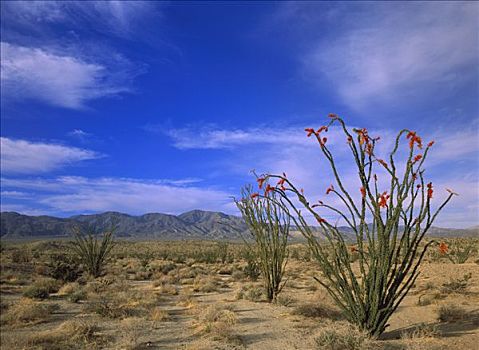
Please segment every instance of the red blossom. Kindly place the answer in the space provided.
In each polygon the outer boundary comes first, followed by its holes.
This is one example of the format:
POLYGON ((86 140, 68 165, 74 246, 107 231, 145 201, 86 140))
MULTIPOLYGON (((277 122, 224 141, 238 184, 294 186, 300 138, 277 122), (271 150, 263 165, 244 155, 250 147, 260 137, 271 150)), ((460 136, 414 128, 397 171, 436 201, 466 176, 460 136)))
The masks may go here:
POLYGON ((277 183, 278 186, 283 186, 286 180, 285 178, 281 178, 277 183))
POLYGON ((413 160, 414 163, 422 159, 422 155, 420 154, 419 154, 415 156, 413 160))
POLYGON ((322 223, 326 223, 327 222, 324 218, 320 218, 316 220, 319 221, 317 222, 321 224, 322 223))
POLYGON ((327 195, 331 192, 334 191, 334 187, 331 183, 330 188, 329 186, 326 192, 326 196, 327 195))
POLYGON ((365 143, 369 143, 369 139, 368 132, 366 128, 361 128, 363 129, 356 129, 355 131, 359 136, 359 144, 362 145, 365 143))
POLYGON ((252 194, 251 195, 252 200, 253 199, 259 196, 259 194, 258 193, 254 193, 252 194))
POLYGON ((261 189, 266 179, 262 177, 261 177, 257 179, 258 185, 260 189, 261 189))
POLYGON ((427 194, 428 198, 431 199, 433 196, 433 187, 432 182, 431 182, 427 184, 427 189, 428 187, 427 194))
POLYGON ((428 147, 432 147, 434 145, 435 141, 433 140, 434 141, 430 141, 427 146, 428 147))
POLYGON ((388 192, 384 192, 380 197, 378 203, 381 208, 387 207, 387 201, 390 197, 391 196, 386 193, 388 192))
POLYGON ((415 180, 417 179, 417 173, 413 173, 412 175, 412 179, 415 180))
POLYGON ((418 136, 417 136, 416 132, 411 131, 407 134, 406 138, 409 139, 409 147, 412 149, 414 147, 414 143, 417 143, 418 148, 422 148, 422 139, 418 136))
POLYGON ((274 187, 273 187, 268 184, 265 190, 265 195, 268 195, 268 193, 274 191, 274 187))
POLYGON ((338 119, 339 118, 337 114, 331 113, 329 113, 328 117, 332 119, 338 119))
POLYGON ((361 187, 360 190, 362 197, 363 198, 365 198, 366 194, 366 191, 364 187, 361 187))
POLYGON ((373 151, 373 145, 372 143, 368 143, 366 146, 366 150, 365 151, 368 155, 372 155, 373 151))
POLYGON ((313 128, 305 128, 307 129, 303 129, 307 132, 307 137, 309 137, 316 132, 315 131, 313 128))
POLYGON ((419 183, 416 187, 418 188, 416 189, 420 189, 421 187, 421 185, 419 183))
POLYGON ((326 144, 327 140, 327 138, 325 137, 323 138, 322 138, 321 142, 321 146, 324 146, 326 144))
POLYGON ((358 251, 358 249, 354 246, 353 245, 350 249, 351 253, 359 252, 358 251))
POLYGON ((439 245, 439 252, 442 254, 447 254, 448 252, 448 246, 445 242, 441 242, 439 245))
POLYGON ((326 126, 322 126, 315 132, 318 134, 322 132, 323 131, 327 132, 328 131, 328 127, 326 126))
POLYGON ((347 143, 351 143, 352 142, 352 138, 353 137, 349 136, 347 138, 347 143))

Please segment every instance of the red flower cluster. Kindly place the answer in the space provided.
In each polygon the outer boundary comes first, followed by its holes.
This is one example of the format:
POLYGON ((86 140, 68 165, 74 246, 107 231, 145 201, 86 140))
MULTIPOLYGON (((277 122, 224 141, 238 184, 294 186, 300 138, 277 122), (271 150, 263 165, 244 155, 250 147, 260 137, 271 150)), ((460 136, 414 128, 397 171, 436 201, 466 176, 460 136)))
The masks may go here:
POLYGON ((257 178, 258 185, 260 189, 261 189, 266 179, 262 177, 258 177, 260 178, 257 178))
POLYGON ((331 113, 329 113, 328 117, 334 120, 334 119, 338 119, 339 118, 337 114, 331 113))
POLYGON ((445 242, 441 242, 439 245, 439 252, 442 254, 447 254, 448 252, 448 246, 445 242))
POLYGON ((427 192, 427 196, 430 200, 433 196, 433 187, 432 182, 431 182, 427 184, 427 188, 428 188, 427 192))
POLYGON ((413 160, 413 163, 415 163, 422 159, 422 155, 420 154, 419 154, 415 156, 413 160))
POLYGON ((331 192, 334 191, 334 187, 331 183, 330 188, 329 186, 326 192, 326 196, 327 195, 331 192))
POLYGON ((259 194, 258 193, 254 193, 252 194, 251 195, 252 200, 253 199, 259 196, 259 194))
POLYGON ((428 147, 432 147, 434 145, 435 141, 430 141, 427 146, 428 147))
POLYGON ((307 132, 307 137, 309 137, 313 134, 315 134, 315 130, 312 128, 305 128, 307 129, 303 129, 307 132))
POLYGON ((271 186, 268 184, 267 185, 265 191, 265 195, 267 196, 269 192, 273 192, 275 188, 271 186))
POLYGON ((418 136, 417 136, 416 132, 411 131, 407 134, 406 138, 409 139, 409 146, 412 150, 412 147, 413 149, 415 142, 419 148, 422 148, 422 139, 418 136))
POLYGON ((366 191, 364 187, 361 187, 360 190, 362 197, 363 198, 365 198, 366 194, 366 191))
POLYGON ((360 145, 363 145, 364 143, 368 144, 369 143, 369 139, 368 132, 366 128, 361 128, 363 129, 358 129, 354 130, 359 136, 359 141, 360 145))
POLYGON ((386 193, 388 192, 383 192, 380 197, 378 203, 381 208, 383 208, 387 207, 387 202, 390 197, 391 196, 386 193))
POLYGON ((317 222, 321 224, 322 223, 326 223, 327 222, 324 218, 320 218, 316 220, 319 221, 317 222))

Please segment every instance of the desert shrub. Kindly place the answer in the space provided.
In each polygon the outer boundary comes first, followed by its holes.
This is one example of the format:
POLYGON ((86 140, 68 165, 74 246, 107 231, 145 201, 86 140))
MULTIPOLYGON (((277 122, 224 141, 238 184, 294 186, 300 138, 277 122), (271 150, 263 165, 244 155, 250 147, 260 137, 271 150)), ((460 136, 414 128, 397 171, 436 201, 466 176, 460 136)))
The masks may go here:
POLYGON ((159 307, 155 307, 155 308, 151 310, 150 317, 150 318, 152 321, 156 321, 163 322, 171 320, 171 317, 167 311, 159 307))
POLYGON ((231 275, 231 278, 235 281, 239 281, 243 280, 246 276, 246 275, 243 271, 239 270, 234 270, 231 275))
MULTIPOLYGON (((249 231, 255 243, 250 245, 246 238, 245 242, 249 248, 256 256, 261 274, 266 296, 269 302, 276 301, 278 295, 285 285, 283 278, 288 257, 288 252, 287 247, 290 224, 290 218, 287 211, 280 206, 276 204, 276 199, 274 193, 268 194, 271 187, 268 183, 266 186, 265 196, 260 196, 252 193, 252 187, 246 187, 242 189, 242 199, 235 202, 243 217, 248 227, 249 231)), ((264 184, 260 181, 260 187, 264 184)))
POLYGON ((112 228, 111 230, 104 233, 100 242, 98 236, 91 231, 89 231, 85 234, 78 230, 74 231, 74 235, 75 240, 71 247, 88 273, 95 278, 101 275, 105 266, 110 253, 114 245, 113 235, 114 231, 112 228))
POLYGON ((281 305, 282 306, 286 306, 286 307, 290 306, 296 302, 295 298, 288 294, 280 294, 277 298, 277 304, 281 305))
POLYGON ((219 338, 231 338, 232 336, 233 326, 238 322, 238 318, 235 312, 226 306, 215 304, 217 305, 211 305, 204 309, 199 312, 197 317, 198 323, 199 328, 201 333, 211 334, 219 338))
POLYGON ((243 299, 255 302, 259 302, 264 300, 264 288, 261 288, 257 286, 251 285, 245 285, 247 286, 243 286, 237 291, 236 295, 236 299, 243 299))
POLYGON ((45 304, 27 299, 21 299, 10 307, 9 307, 5 313, 2 313, 2 322, 12 325, 17 325, 30 324, 42 322, 47 321, 52 313, 59 309, 59 306, 56 304, 45 304))
POLYGON ((49 298, 49 294, 48 289, 44 286, 31 285, 31 286, 26 287, 23 291, 22 295, 25 297, 33 299, 45 299, 49 298))
POLYGON ((25 247, 21 247, 23 248, 18 248, 13 250, 11 254, 11 256, 12 262, 21 264, 22 263, 30 263, 32 260, 32 254, 31 250, 25 247))
POLYGON ((450 261, 455 264, 464 264, 473 254, 477 252, 477 241, 470 239, 456 239, 450 244, 445 246, 445 248, 443 252, 450 261))
POLYGON ((114 319, 120 319, 133 316, 135 315, 137 311, 134 304, 127 303, 124 298, 118 297, 100 295, 94 297, 86 303, 85 307, 85 311, 95 313, 103 317, 114 319))
POLYGON ((467 290, 469 280, 472 278, 472 273, 468 273, 470 274, 464 274, 462 278, 452 279, 448 282, 444 283, 443 284, 441 288, 441 292, 445 294, 456 293, 463 293, 467 290))
POLYGON ((421 323, 417 325, 408 330, 401 333, 401 338, 404 339, 411 340, 409 339, 426 338, 435 338, 439 336, 439 332, 436 326, 434 325, 430 325, 425 323, 421 323))
POLYGON ((337 324, 332 324, 321 329, 315 338, 315 342, 318 349, 337 350, 369 350, 375 348, 368 338, 368 334, 353 327, 349 326, 345 326, 337 324))
POLYGON ((203 292, 208 293, 218 291, 219 287, 219 285, 218 281, 214 278, 210 276, 197 276, 193 284, 193 290, 196 292, 203 292))
POLYGON ((77 260, 70 254, 52 254, 49 259, 47 263, 47 272, 49 276, 55 279, 61 280, 65 282, 71 282, 76 281, 81 274, 81 269, 77 260))
POLYGON ((243 270, 246 276, 252 281, 257 281, 257 280, 261 273, 260 270, 256 253, 252 250, 250 249, 246 249, 242 251, 242 256, 245 261, 246 261, 246 265, 243 270))
POLYGON ((56 293, 62 285, 57 280, 48 278, 44 278, 36 281, 31 285, 26 287, 23 292, 23 296, 28 298, 39 299, 47 299, 50 293, 56 293))
POLYGON ((54 349, 77 348, 79 344, 89 348, 94 344, 102 343, 102 336, 98 334, 99 330, 98 326, 90 322, 79 320, 70 320, 64 322, 54 329, 40 332, 32 335, 27 338, 27 343, 32 346, 40 346, 45 349, 54 349))
POLYGON ((366 129, 348 129, 343 120, 334 114, 330 114, 331 122, 317 130, 306 128, 309 137, 313 135, 334 176, 335 185, 331 184, 325 194, 337 196, 339 205, 333 205, 317 200, 308 200, 303 190, 295 186, 285 175, 268 175, 258 178, 259 182, 279 180, 276 187, 272 188, 273 193, 279 197, 276 202, 290 213, 294 225, 307 240, 310 252, 317 262, 323 277, 317 280, 329 293, 349 321, 373 337, 378 337, 386 328, 390 318, 414 284, 420 272, 419 268, 427 250, 435 241, 424 242, 424 238, 440 212, 455 194, 451 192, 437 208, 433 209, 434 188, 432 182, 426 184, 423 165, 434 142, 424 147, 421 139, 415 132, 404 129, 397 135, 387 161, 379 158, 374 150, 379 139, 370 137, 366 129), (359 187, 353 193, 346 188, 337 163, 324 135, 327 130, 338 124, 338 132, 344 134, 344 144, 352 154, 352 162, 357 170, 359 187), (355 238, 355 245, 350 248, 336 223, 324 219, 324 213, 334 216, 350 228, 355 238), (351 254, 358 254, 359 274, 353 271, 351 254), (316 220, 319 230, 311 226, 306 219, 306 214, 316 220), (398 152, 404 135, 408 145, 407 150, 398 152), (399 164, 397 159, 406 159, 399 164))
POLYGON ((68 295, 68 300, 73 303, 77 303, 80 301, 87 300, 87 294, 84 290, 80 289, 78 290, 77 290, 68 295))
POLYGON ((459 321, 463 319, 466 313, 466 311, 462 308, 458 306, 454 305, 450 304, 452 305, 443 305, 439 308, 437 312, 438 316, 438 320, 441 322, 454 322, 459 321))

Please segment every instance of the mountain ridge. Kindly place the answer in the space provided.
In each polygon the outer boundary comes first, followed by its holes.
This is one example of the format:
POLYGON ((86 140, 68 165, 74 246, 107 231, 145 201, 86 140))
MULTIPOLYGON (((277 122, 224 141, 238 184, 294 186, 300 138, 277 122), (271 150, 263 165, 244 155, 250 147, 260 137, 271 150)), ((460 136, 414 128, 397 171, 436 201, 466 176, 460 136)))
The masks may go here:
MULTIPOLYGON (((89 228, 100 232, 115 226, 117 236, 127 238, 164 239, 228 239, 235 240, 249 234, 246 225, 241 217, 226 214, 221 212, 205 211, 196 209, 177 215, 158 213, 148 213, 141 215, 133 215, 112 211, 101 213, 76 215, 65 218, 60 218, 46 215, 38 216, 31 216, 13 212, 0 212, 0 235, 3 239, 14 238, 50 238, 71 236, 76 228, 85 229, 89 228)), ((428 233, 429 236, 440 237, 479 237, 479 227, 463 229, 432 227, 428 233)), ((350 239, 353 233, 350 227, 338 227, 350 239)), ((293 234, 292 237, 300 237, 300 234, 293 234)))

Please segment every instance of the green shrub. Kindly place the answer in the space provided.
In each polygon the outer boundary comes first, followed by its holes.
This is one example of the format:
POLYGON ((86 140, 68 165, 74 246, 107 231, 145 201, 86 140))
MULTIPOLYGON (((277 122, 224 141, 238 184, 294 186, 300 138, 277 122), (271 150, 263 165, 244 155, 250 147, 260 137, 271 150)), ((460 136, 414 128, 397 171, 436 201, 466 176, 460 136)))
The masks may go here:
POLYGON ((115 231, 112 229, 104 233, 101 240, 90 230, 86 235, 79 230, 74 231, 74 236, 75 240, 72 246, 73 251, 75 252, 79 260, 83 265, 87 272, 93 277, 98 277, 102 274, 110 253, 114 245, 113 235, 115 231))
POLYGON ((32 285, 25 288, 22 294, 25 297, 32 299, 45 299, 49 298, 49 295, 48 288, 44 286, 43 286, 32 285))

